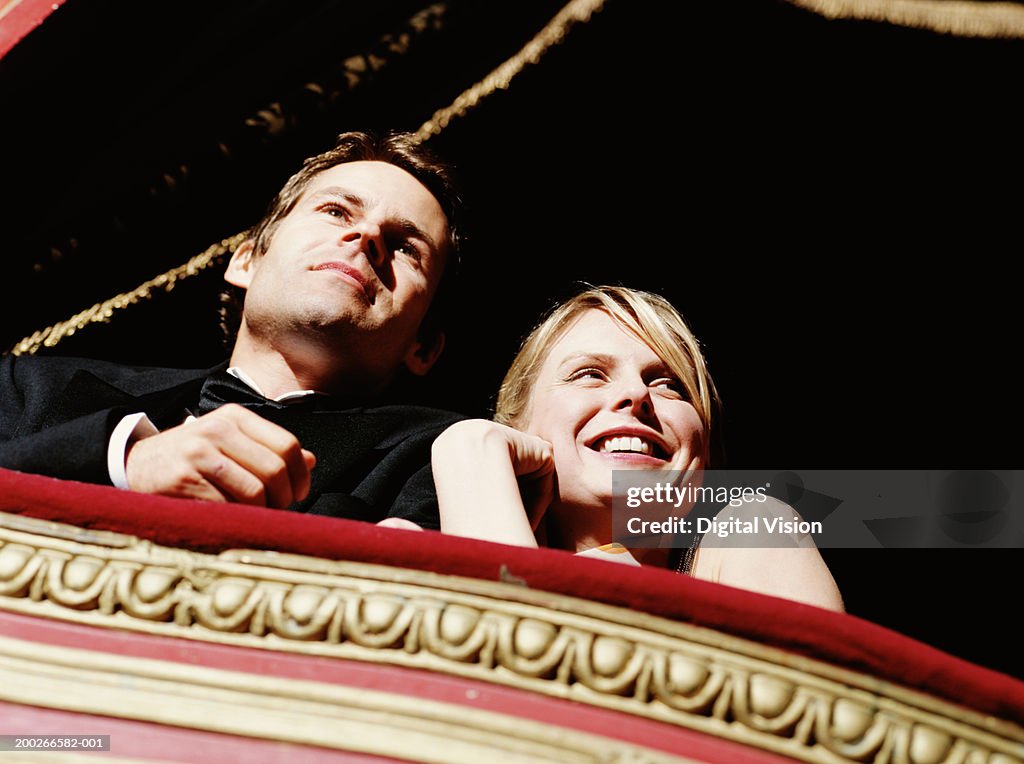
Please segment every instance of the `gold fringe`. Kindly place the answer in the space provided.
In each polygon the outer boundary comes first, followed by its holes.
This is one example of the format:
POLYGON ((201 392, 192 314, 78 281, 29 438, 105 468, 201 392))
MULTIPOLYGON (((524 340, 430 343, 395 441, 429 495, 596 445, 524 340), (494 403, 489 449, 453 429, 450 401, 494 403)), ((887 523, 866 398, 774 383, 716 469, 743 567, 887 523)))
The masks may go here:
MULTIPOLYGON (((530 64, 536 64, 548 49, 562 41, 572 26, 580 22, 586 22, 603 7, 605 0, 571 0, 551 21, 518 52, 460 95, 448 106, 438 110, 415 133, 414 138, 417 143, 422 143, 437 135, 455 119, 464 115, 497 89, 507 89, 512 79, 530 64)), ((14 355, 33 355, 42 347, 53 347, 64 338, 95 322, 108 323, 114 312, 151 297, 154 289, 171 290, 177 281, 190 277, 216 263, 227 253, 232 252, 245 238, 244 233, 239 233, 212 246, 183 265, 166 272, 144 283, 130 292, 118 295, 77 314, 66 320, 36 332, 17 343, 10 351, 14 355)))
POLYGON ((536 64, 549 48, 561 42, 574 24, 589 21, 593 14, 601 10, 605 0, 572 0, 536 35, 517 53, 491 72, 482 80, 463 92, 447 107, 437 110, 431 118, 421 126, 415 135, 418 142, 422 142, 439 133, 454 119, 463 116, 483 99, 498 89, 507 89, 512 79, 530 64, 536 64))
POLYGON ((875 21, 968 37, 997 38, 1024 38, 1024 6, 1011 2, 975 2, 956 0, 787 0, 792 4, 832 19, 850 19, 875 21))
POLYGON ((170 292, 179 281, 192 276, 216 263, 226 253, 232 251, 245 240, 244 231, 211 246, 203 252, 193 257, 186 263, 145 282, 130 292, 119 294, 112 298, 96 304, 64 321, 48 327, 21 340, 10 352, 15 355, 34 354, 42 347, 53 347, 64 337, 72 335, 92 323, 108 323, 115 311, 151 298, 154 291, 170 292))

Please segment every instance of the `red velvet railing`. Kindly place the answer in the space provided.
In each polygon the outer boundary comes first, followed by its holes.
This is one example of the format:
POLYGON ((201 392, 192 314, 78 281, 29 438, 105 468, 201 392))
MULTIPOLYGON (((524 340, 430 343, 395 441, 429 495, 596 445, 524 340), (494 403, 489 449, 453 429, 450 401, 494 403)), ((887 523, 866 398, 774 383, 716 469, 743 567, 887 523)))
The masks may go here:
POLYGON ((215 553, 230 548, 263 549, 425 570, 488 580, 515 577, 530 587, 611 604, 709 628, 787 650, 905 686, 1020 724, 1024 724, 1024 683, 957 658, 885 628, 855 617, 684 577, 665 570, 622 566, 602 561, 582 559, 560 551, 523 549, 424 532, 390 530, 363 523, 243 506, 170 499, 0 470, 0 511, 139 536, 159 544, 215 553))

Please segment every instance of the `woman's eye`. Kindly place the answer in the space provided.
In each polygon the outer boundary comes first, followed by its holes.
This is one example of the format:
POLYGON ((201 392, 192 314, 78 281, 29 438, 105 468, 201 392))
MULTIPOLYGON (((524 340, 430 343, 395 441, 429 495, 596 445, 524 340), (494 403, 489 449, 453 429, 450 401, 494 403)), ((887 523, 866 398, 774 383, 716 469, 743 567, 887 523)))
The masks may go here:
POLYGON ((584 380, 603 380, 605 377, 604 373, 599 369, 593 368, 586 368, 575 371, 571 374, 569 378, 570 381, 584 380))
POLYGON ((672 378, 661 378, 652 382, 650 386, 665 392, 672 393, 681 396, 685 396, 685 389, 681 382, 672 378))

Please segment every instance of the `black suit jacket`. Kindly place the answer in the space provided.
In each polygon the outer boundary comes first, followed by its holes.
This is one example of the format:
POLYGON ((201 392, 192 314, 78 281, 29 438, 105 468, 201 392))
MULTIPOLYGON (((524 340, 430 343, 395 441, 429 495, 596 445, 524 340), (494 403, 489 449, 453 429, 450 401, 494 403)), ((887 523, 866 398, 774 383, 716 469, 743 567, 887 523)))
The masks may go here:
MULTIPOLYGON (((189 411, 195 411, 202 385, 209 375, 225 368, 190 370, 128 366, 87 359, 7 356, 0 360, 0 467, 76 481, 110 484, 106 461, 109 436, 123 416, 144 411, 160 430, 180 424, 189 411)), ((301 406, 260 413, 294 433, 302 445, 317 455, 309 498, 288 508, 294 511, 374 521, 390 516, 403 517, 429 528, 439 527, 430 462, 430 446, 437 435, 462 416, 441 410, 405 405, 358 407, 340 403, 313 411, 301 406)))

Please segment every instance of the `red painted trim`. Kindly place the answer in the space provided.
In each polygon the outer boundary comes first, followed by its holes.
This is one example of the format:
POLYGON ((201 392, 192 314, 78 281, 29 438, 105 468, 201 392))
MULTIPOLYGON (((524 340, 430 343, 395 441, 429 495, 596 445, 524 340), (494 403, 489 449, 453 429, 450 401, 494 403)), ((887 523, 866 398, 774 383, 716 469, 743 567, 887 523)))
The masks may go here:
POLYGON ((296 762, 319 764, 384 764, 401 761, 396 759, 296 744, 235 736, 122 719, 109 718, 0 702, 0 731, 6 735, 110 735, 110 752, 103 755, 143 760, 187 762, 208 761, 223 764, 292 764, 296 762))
POLYGON ((0 635, 34 642, 114 653, 125 656, 173 661, 198 666, 295 679, 317 681, 432 700, 550 724, 688 756, 699 761, 745 764, 781 764, 789 759, 682 728, 576 702, 552 698, 520 690, 425 671, 332 658, 293 655, 172 638, 151 636, 65 623, 0 611, 0 635))
POLYGON ((7 53, 51 14, 61 6, 67 0, 9 0, 5 2, 0 0, 0 36, 0 59, 7 53))

